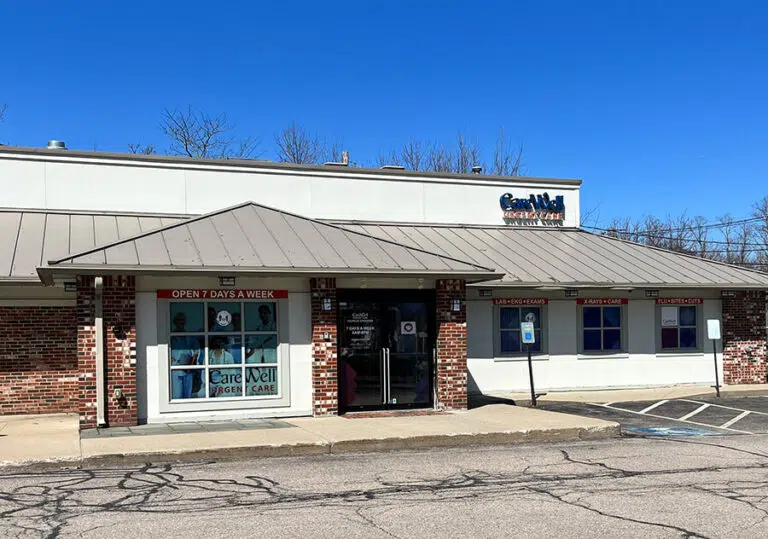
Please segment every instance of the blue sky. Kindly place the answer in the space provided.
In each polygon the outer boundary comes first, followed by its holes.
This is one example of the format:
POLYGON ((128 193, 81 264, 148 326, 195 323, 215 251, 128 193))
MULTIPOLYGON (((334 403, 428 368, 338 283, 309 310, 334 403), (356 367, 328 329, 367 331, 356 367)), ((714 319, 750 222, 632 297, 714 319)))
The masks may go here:
POLYGON ((500 126, 525 148, 524 160, 529 175, 583 179, 583 209, 598 208, 602 223, 613 217, 687 213, 712 218, 727 213, 744 218, 755 200, 768 194, 768 38, 768 3, 755 1, 631 1, 407 2, 216 2, 138 2, 20 2, 0 0, 3 21, 0 36, 0 102, 9 104, 5 122, 0 125, 0 142, 39 147, 52 138, 65 140, 70 148, 124 151, 132 141, 168 147, 158 127, 162 109, 192 106, 210 113, 226 112, 242 134, 261 137, 265 159, 271 157, 273 133, 293 121, 330 139, 343 138, 353 160, 367 162, 411 136, 449 143, 460 128, 490 149, 500 126))

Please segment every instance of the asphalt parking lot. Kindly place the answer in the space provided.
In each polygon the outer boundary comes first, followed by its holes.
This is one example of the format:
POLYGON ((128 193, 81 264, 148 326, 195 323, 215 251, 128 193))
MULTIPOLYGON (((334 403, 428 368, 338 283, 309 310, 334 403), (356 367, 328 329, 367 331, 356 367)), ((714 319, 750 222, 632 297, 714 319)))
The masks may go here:
POLYGON ((621 425, 623 434, 629 436, 701 436, 724 435, 744 435, 768 433, 768 396, 753 396, 716 398, 707 396, 653 401, 639 401, 596 403, 559 402, 541 403, 539 407, 543 409, 615 421, 621 425))

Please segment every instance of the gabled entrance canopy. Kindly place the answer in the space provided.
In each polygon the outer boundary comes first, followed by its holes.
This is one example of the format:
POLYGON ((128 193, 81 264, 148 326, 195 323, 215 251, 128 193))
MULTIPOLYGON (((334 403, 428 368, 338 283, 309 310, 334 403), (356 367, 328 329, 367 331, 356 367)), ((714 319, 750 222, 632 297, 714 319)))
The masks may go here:
POLYGON ((51 285, 55 278, 77 275, 138 274, 260 274, 265 276, 284 275, 365 276, 401 276, 435 278, 456 278, 474 282, 500 279, 504 274, 485 266, 389 240, 289 213, 251 202, 176 223, 55 260, 37 269, 42 282, 51 285))

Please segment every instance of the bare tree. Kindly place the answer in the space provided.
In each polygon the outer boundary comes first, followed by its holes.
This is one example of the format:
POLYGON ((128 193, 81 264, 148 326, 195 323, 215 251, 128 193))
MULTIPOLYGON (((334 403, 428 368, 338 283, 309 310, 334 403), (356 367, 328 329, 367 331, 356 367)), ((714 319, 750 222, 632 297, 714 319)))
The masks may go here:
POLYGON ((401 166, 408 170, 417 171, 426 170, 427 155, 431 149, 428 144, 411 137, 408 141, 400 147, 387 153, 381 153, 377 160, 378 167, 392 165, 397 166, 401 166))
POLYGON ((471 173, 474 166, 482 166, 481 152, 479 147, 474 139, 468 139, 465 134, 460 131, 457 133, 456 146, 452 156, 451 171, 457 173, 471 173))
POLYGON ((326 148, 326 155, 325 160, 330 162, 339 163, 343 161, 344 143, 343 139, 337 139, 331 144, 326 148))
POLYGON ((324 156, 328 153, 325 142, 318 135, 309 133, 304 127, 298 126, 294 121, 290 125, 274 135, 278 160, 282 162, 301 164, 315 164, 320 163, 324 156))
POLYGON ((755 265, 760 269, 764 271, 768 271, 768 195, 756 203, 754 207, 753 217, 757 220, 754 229, 754 236, 757 247, 755 255, 755 265))
POLYGON ((503 129, 494 151, 494 165, 487 171, 482 149, 477 143, 475 139, 468 136, 463 131, 458 131, 454 144, 447 145, 434 141, 425 141, 411 138, 403 145, 387 153, 382 153, 377 160, 378 166, 391 165, 402 166, 408 170, 469 174, 475 166, 479 166, 488 173, 502 175, 518 175, 521 171, 522 148, 513 151, 511 144, 504 138, 503 129))
POLYGON ((696 255, 703 258, 710 258, 716 254, 714 251, 710 252, 709 233, 706 218, 698 216, 693 219, 691 226, 691 241, 696 255))
POLYGON ((154 145, 150 144, 143 145, 140 143, 128 143, 129 152, 132 154, 151 155, 156 153, 156 149, 154 145))
POLYGON ((4 117, 5 113, 7 110, 7 104, 4 104, 0 105, 0 122, 4 121, 4 117))
POLYGON ((443 146, 438 144, 431 144, 426 154, 424 170, 435 172, 454 172, 453 161, 453 157, 450 151, 443 146))
POLYGON ((216 116, 210 116, 189 106, 187 111, 165 109, 161 125, 162 132, 171 139, 170 154, 185 156, 198 159, 213 158, 254 158, 259 141, 250 137, 239 139, 233 136, 234 126, 223 113, 216 116))
POLYGON ((493 155, 493 160, 491 168, 489 172, 491 174, 505 176, 515 176, 520 175, 522 167, 522 161, 523 149, 522 145, 515 149, 512 143, 505 135, 505 131, 502 127, 498 134, 493 155))

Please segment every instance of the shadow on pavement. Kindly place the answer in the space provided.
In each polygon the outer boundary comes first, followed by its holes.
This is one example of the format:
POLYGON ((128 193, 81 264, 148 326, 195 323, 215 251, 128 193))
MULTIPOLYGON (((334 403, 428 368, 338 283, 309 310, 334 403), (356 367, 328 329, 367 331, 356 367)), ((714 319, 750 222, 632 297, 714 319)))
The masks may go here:
POLYGON ((516 402, 512 399, 479 394, 475 394, 473 395, 469 395, 468 400, 468 407, 470 410, 482 407, 487 405, 500 404, 505 404, 515 406, 516 402))

